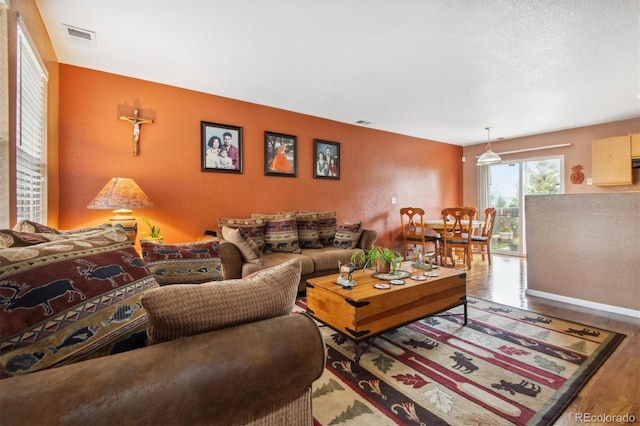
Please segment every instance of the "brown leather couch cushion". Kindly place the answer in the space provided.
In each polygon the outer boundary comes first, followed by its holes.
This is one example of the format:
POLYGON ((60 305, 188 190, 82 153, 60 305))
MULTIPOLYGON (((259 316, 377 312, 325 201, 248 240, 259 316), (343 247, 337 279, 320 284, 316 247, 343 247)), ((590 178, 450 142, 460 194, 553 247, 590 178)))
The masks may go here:
POLYGON ((315 322, 303 314, 294 314, 242 325, 119 354, 86 361, 17 377, 0 380, 0 424, 7 425, 229 425, 256 419, 263 420, 276 410, 288 421, 270 424, 312 424, 310 386, 322 374, 324 366, 324 343, 315 322))
POLYGON ((324 271, 325 275, 333 273, 338 273, 338 260, 344 264, 349 263, 353 254, 362 250, 358 249, 343 249, 338 247, 328 246, 321 249, 313 249, 303 250, 303 254, 312 259, 314 266, 314 271, 324 271))
POLYGON ((256 273, 258 271, 274 267, 294 258, 299 260, 301 265, 301 276, 312 273, 314 270, 314 263, 309 257, 301 254, 291 253, 284 253, 275 252, 264 256, 264 262, 263 266, 247 263, 242 264, 242 277, 245 278, 252 274, 256 273))

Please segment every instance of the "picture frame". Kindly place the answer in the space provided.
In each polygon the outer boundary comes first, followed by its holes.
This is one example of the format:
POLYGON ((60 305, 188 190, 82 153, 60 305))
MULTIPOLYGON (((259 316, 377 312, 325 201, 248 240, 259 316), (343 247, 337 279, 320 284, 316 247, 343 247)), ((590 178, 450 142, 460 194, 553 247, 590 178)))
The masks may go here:
POLYGON ((242 133, 242 127, 201 121, 201 171, 208 172, 242 173, 243 142, 242 133))
POLYGON ((265 176, 272 176, 293 177, 297 177, 297 136, 268 131, 264 131, 264 172, 265 176))
POLYGON ((317 139, 314 139, 314 156, 313 163, 314 167, 313 178, 318 179, 340 180, 340 143, 317 139), (329 160, 325 159, 329 155, 329 160))

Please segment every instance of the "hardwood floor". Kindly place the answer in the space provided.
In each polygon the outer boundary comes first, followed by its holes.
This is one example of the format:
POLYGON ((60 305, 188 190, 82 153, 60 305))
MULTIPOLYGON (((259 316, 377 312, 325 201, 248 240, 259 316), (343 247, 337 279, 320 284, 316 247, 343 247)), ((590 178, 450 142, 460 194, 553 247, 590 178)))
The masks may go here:
MULTIPOLYGON (((527 284, 526 260, 517 257, 494 255, 491 268, 476 255, 467 277, 468 295, 474 296, 517 307, 625 334, 627 336, 611 356, 589 381, 554 425, 574 425, 588 423, 579 419, 589 416, 635 416, 635 422, 640 422, 640 319, 524 295, 527 284)), ((590 422, 594 424, 616 423, 615 421, 590 422)))

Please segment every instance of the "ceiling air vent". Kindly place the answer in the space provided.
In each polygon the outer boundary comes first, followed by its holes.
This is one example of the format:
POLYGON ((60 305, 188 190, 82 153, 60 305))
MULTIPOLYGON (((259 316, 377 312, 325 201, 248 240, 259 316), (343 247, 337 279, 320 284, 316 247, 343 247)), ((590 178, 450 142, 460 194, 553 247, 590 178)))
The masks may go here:
POLYGON ((74 43, 92 47, 97 47, 96 36, 95 32, 63 24, 65 31, 66 36, 68 40, 74 43))

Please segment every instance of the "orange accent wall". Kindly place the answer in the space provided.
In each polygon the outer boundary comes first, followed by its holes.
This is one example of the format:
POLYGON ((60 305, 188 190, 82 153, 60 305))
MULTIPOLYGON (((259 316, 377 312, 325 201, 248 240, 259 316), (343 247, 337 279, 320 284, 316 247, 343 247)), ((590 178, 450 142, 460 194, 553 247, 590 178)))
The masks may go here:
MULTIPOLYGON (((110 211, 85 209, 87 205, 112 176, 133 177, 157 206, 153 209, 133 211, 136 216, 146 215, 161 231, 167 243, 191 241, 200 236, 205 229, 216 229, 218 217, 248 217, 252 213, 270 213, 303 209, 318 211, 337 210, 339 222, 363 220, 365 227, 377 230, 379 244, 400 248, 399 209, 405 205, 425 208, 429 217, 438 217, 441 207, 462 203, 462 147, 385 132, 141 80, 60 64, 59 124, 60 134, 60 228, 67 229, 103 223, 112 215, 110 211), (243 174, 201 172, 200 121, 243 127, 243 174), (264 130, 298 136, 297 177, 264 176, 264 130), (340 142, 341 176, 339 181, 313 179, 313 138, 340 142), (119 114, 130 114, 135 105, 143 118, 154 118, 154 124, 141 125, 140 156, 132 155, 132 124, 118 119, 119 114), (392 197, 397 198, 397 204, 391 204, 392 197)), ((139 236, 147 231, 139 220, 139 236)))

